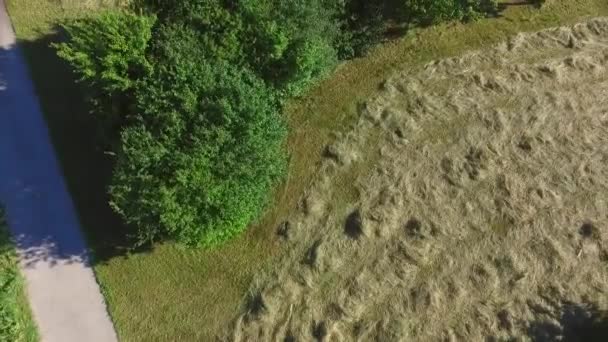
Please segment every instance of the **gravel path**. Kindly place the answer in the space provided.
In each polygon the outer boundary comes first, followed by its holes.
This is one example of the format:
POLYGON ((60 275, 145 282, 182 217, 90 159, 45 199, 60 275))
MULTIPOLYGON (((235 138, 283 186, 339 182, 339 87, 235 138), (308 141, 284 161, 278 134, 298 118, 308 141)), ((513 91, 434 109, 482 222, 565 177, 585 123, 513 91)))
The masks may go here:
POLYGON ((15 43, 15 36, 5 9, 4 0, 0 0, 0 200, 6 207, 9 225, 16 239, 31 308, 42 340, 62 342, 79 341, 117 341, 116 335, 89 261, 86 245, 80 229, 76 212, 66 187, 31 80, 21 53, 15 43))

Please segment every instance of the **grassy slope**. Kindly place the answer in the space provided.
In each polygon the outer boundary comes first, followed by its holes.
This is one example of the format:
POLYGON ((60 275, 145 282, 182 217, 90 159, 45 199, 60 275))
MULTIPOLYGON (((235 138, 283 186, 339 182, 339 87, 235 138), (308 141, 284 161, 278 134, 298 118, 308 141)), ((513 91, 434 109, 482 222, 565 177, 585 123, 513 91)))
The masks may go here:
POLYGON ((5 341, 38 341, 36 326, 32 319, 24 290, 24 283, 22 278, 19 273, 16 254, 6 226, 3 209, 0 207, 0 340, 5 341))
POLYGON ((91 120, 65 65, 59 62, 47 45, 55 39, 53 25, 61 20, 89 13, 75 7, 76 1, 62 2, 43 0, 8 0, 9 10, 25 53, 31 64, 31 69, 72 194, 75 199, 83 225, 87 230, 100 261, 95 268, 122 340, 208 340, 232 318, 243 297, 254 272, 270 264, 272 256, 282 251, 274 235, 275 227, 294 207, 315 171, 323 146, 332 139, 331 133, 347 127, 356 116, 356 105, 374 94, 380 83, 396 70, 415 67, 430 60, 450 56, 495 43, 520 31, 529 31, 573 22, 585 16, 608 15, 608 3, 604 0, 557 0, 541 11, 525 6, 508 7, 502 17, 465 25, 453 24, 415 31, 403 38, 383 45, 373 51, 368 57, 344 64, 336 73, 303 98, 290 104, 287 110, 291 127, 289 146, 292 158, 288 180, 278 191, 266 215, 243 236, 221 248, 212 251, 184 250, 169 244, 157 246, 152 253, 110 258, 117 252, 106 245, 112 236, 124 229, 107 208, 103 185, 108 173, 109 161, 93 144, 91 120))

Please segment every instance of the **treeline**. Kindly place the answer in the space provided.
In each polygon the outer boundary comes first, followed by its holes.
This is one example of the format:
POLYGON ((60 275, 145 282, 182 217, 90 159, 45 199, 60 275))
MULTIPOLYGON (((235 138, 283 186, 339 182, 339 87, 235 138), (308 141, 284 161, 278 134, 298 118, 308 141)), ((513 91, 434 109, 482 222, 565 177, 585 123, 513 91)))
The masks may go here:
POLYGON ((210 246, 223 242, 241 232, 259 216, 274 186, 286 172, 287 157, 284 144, 287 132, 281 109, 285 100, 302 94, 320 79, 328 75, 340 61, 360 55, 383 37, 386 19, 408 25, 426 25, 448 20, 471 20, 495 11, 497 5, 490 0, 190 0, 180 1, 142 0, 130 11, 108 11, 94 17, 66 23, 67 42, 56 45, 59 56, 68 61, 87 89, 99 120, 104 142, 117 154, 109 191, 112 207, 130 224, 137 228, 139 243, 168 238, 191 245, 210 246))

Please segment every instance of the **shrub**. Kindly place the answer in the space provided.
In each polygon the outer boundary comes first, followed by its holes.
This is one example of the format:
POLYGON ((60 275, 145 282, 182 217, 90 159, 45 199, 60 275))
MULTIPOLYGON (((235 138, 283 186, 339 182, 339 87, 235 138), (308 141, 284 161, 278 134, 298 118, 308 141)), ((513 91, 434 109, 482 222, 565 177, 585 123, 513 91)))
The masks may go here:
POLYGON ((132 102, 132 93, 141 79, 152 72, 153 67, 146 57, 146 52, 151 36, 151 31, 156 19, 152 16, 141 16, 119 11, 107 11, 96 17, 73 21, 64 25, 68 38, 67 42, 56 44, 58 55, 68 62, 81 81, 85 82, 98 111, 109 130, 115 130, 117 125, 121 124, 129 113, 129 109, 132 102))
POLYGON ((79 75, 81 79, 90 83, 109 93, 133 89, 136 82, 143 76, 149 74, 152 68, 151 64, 147 61, 145 53, 151 36, 151 29, 155 21, 155 17, 133 15, 127 12, 114 12, 110 11, 103 13, 97 17, 77 20, 63 26, 67 33, 69 38, 67 42, 57 44, 58 55, 70 63, 75 72, 79 75))
POLYGON ((302 94, 308 87, 331 71, 337 65, 337 55, 335 44, 340 33, 336 8, 331 0, 244 0, 241 4, 241 10, 247 26, 248 37, 245 41, 248 63, 262 78, 277 88, 287 96, 296 96, 302 94))
POLYGON ((139 228, 139 241, 144 242, 161 237, 168 237, 187 244, 209 246, 222 242, 244 230, 248 224, 258 216, 273 185, 284 172, 285 164, 283 141, 286 132, 273 91, 247 69, 237 68, 225 62, 213 62, 181 58, 157 67, 154 75, 147 80, 138 95, 138 108, 141 112, 140 122, 124 130, 122 134, 122 147, 119 153, 110 191, 113 206, 125 219, 139 228))
POLYGON ((177 50, 187 50, 208 60, 216 60, 227 61, 236 66, 249 68, 259 76, 286 96, 299 95, 318 79, 326 75, 337 63, 337 54, 334 44, 340 31, 337 22, 337 15, 332 0, 254 0, 231 1, 215 0, 192 0, 169 6, 165 3, 150 1, 147 7, 157 11, 160 23, 154 38, 153 54, 161 61, 177 50))
POLYGON ((161 64, 166 57, 168 52, 189 58, 192 56, 182 52, 186 50, 210 60, 230 61, 235 64, 242 64, 243 58, 243 40, 248 38, 243 30, 240 14, 232 9, 227 1, 219 0, 189 0, 191 1, 165 2, 158 4, 150 3, 153 9, 158 10, 159 24, 155 32, 153 53, 161 64))
POLYGON ((142 12, 154 13, 148 17, 120 12, 108 12, 97 18, 78 21, 66 25, 69 42, 58 45, 59 55, 68 61, 84 81, 95 91, 92 95, 106 115, 115 119, 108 130, 118 136, 116 164, 109 189, 112 207, 137 229, 139 243, 166 237, 194 245, 213 245, 239 233, 259 214, 273 185, 284 171, 286 158, 283 146, 286 130, 280 114, 280 105, 285 97, 299 94, 334 67, 337 61, 334 43, 339 30, 330 0, 241 0, 194 0, 171 3, 157 0, 141 0, 142 12))
POLYGON ((435 24, 446 21, 455 20, 474 20, 486 14, 496 11, 497 5, 497 0, 405 0, 404 9, 406 20, 411 23, 426 25, 435 24))
POLYGON ((385 31, 384 26, 385 18, 384 13, 387 9, 387 1, 383 0, 373 0, 369 1, 363 0, 344 0, 338 1, 339 5, 337 10, 340 14, 341 33, 337 46, 339 57, 342 59, 347 59, 365 54, 370 48, 381 40, 385 31))
POLYGON ((330 42, 318 37, 315 39, 307 39, 293 44, 281 62, 276 64, 279 69, 279 73, 273 80, 276 86, 283 91, 286 96, 296 96, 300 95, 319 80, 329 74, 337 64, 337 54, 330 42))

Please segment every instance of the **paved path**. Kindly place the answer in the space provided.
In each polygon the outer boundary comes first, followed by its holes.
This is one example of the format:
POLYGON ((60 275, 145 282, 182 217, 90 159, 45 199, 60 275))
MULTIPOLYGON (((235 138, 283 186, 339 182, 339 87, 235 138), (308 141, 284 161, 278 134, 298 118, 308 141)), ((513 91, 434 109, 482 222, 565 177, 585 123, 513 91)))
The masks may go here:
POLYGON ((59 342, 74 342, 117 341, 115 333, 92 269, 89 264, 85 242, 81 233, 75 209, 68 192, 53 149, 42 112, 20 50, 15 44, 15 36, 5 9, 4 0, 0 0, 0 200, 5 206, 11 231, 16 238, 18 251, 21 257, 22 272, 26 280, 28 297, 42 341, 59 342))

